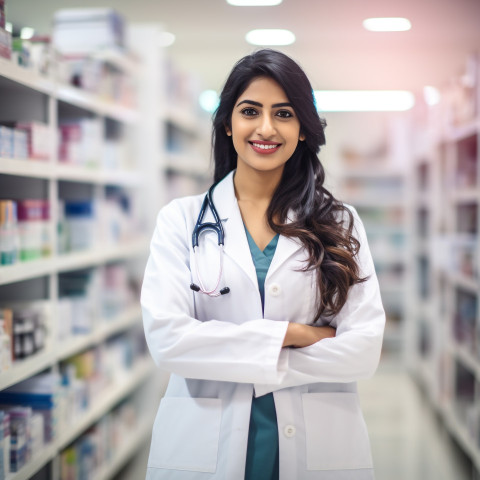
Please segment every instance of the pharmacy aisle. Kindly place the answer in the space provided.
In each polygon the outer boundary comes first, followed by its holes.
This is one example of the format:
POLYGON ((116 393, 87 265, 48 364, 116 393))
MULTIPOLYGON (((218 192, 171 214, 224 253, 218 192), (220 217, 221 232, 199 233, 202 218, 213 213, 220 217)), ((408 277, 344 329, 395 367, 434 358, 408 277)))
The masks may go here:
MULTIPOLYGON (((140 286, 156 212, 169 195, 164 189, 166 176, 176 169, 162 160, 171 149, 190 148, 197 138, 195 114, 179 108, 167 116, 160 113, 167 92, 157 84, 156 106, 148 102, 142 89, 145 78, 163 79, 167 84, 178 73, 172 65, 166 75, 160 49, 156 50, 155 75, 148 75, 148 65, 142 55, 129 55, 124 47, 125 38, 112 37, 111 49, 76 52, 74 57, 58 51, 45 41, 25 43, 20 50, 0 50, 0 71, 0 237, 0 480, 18 480, 32 478, 92 478, 100 480, 112 479, 150 438, 151 426, 165 380, 155 368, 146 347, 139 304, 140 286), (156 142, 151 151, 144 149, 146 136, 156 142), (188 147, 177 130, 187 130, 188 147)), ((103 12, 103 28, 107 31, 120 21, 110 9, 103 12)), ((170 94, 178 106, 180 94, 170 94)), ((183 91, 183 104, 192 104, 187 97, 183 91)), ((77 16, 77 28, 83 23, 77 16)))
POLYGON ((444 425, 431 408, 427 398, 421 391, 398 359, 385 357, 381 362, 379 369, 373 378, 359 383, 360 398, 370 436, 377 480, 470 480, 472 476, 471 463, 459 447, 452 439, 444 425))

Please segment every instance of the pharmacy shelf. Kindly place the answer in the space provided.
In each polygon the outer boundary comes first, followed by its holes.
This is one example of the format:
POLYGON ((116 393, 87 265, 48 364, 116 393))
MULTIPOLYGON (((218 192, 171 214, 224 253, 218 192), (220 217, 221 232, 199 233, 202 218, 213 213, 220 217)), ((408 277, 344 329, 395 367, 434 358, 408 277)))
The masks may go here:
POLYGON ((133 306, 116 318, 108 321, 104 319, 98 329, 94 333, 65 341, 59 342, 57 346, 32 356, 24 360, 19 360, 14 363, 10 370, 2 373, 0 381, 0 390, 4 389, 43 371, 56 363, 80 352, 90 347, 101 344, 104 340, 117 333, 125 331, 139 323, 141 318, 141 310, 139 306, 133 306))
POLYGON ((473 278, 460 274, 449 274, 448 276, 451 284, 462 288, 469 291, 474 294, 480 292, 480 282, 473 278))
POLYGON ((52 366, 56 360, 56 355, 52 347, 49 349, 38 353, 26 359, 15 361, 10 369, 1 373, 0 382, 0 390, 7 388, 40 372, 52 366))
POLYGON ((210 166, 201 159, 194 155, 174 153, 167 153, 165 167, 166 171, 203 179, 210 176, 210 166))
POLYGON ((480 200, 480 190, 473 187, 467 187, 455 191, 451 193, 451 198, 453 202, 458 204, 476 202, 480 200))
POLYGON ((448 430, 451 434, 459 443, 466 453, 467 453, 478 470, 480 470, 480 454, 478 448, 476 447, 477 441, 469 433, 466 426, 459 422, 459 421, 452 407, 442 409, 442 415, 445 424, 448 430))
POLYGON ((143 177, 140 172, 136 171, 122 170, 109 170, 98 168, 94 168, 82 167, 64 164, 56 164, 53 177, 59 180, 79 182, 86 182, 94 184, 113 185, 133 187, 139 187, 142 183, 143 177))
POLYGON ((341 196, 343 202, 360 208, 379 208, 383 209, 394 208, 405 208, 405 200, 401 195, 397 196, 382 196, 381 200, 377 195, 373 196, 363 195, 350 195, 346 193, 341 196))
POLYGON ((153 418, 145 418, 139 422, 139 426, 129 436, 115 453, 115 454, 111 462, 107 465, 106 465, 95 475, 93 480, 108 480, 114 477, 124 465, 138 450, 144 446, 146 442, 150 437, 152 430, 153 422, 153 418))
POLYGON ((55 87, 54 81, 50 77, 43 76, 30 69, 23 68, 17 65, 13 62, 7 59, 0 58, 0 76, 34 90, 48 95, 52 95, 55 87))
POLYGON ((197 117, 191 112, 191 108, 181 107, 168 106, 165 111, 160 115, 160 121, 167 122, 193 136, 198 136, 198 129, 199 125, 197 117))
POLYGON ((34 160, 14 159, 0 157, 0 174, 43 179, 55 179, 63 181, 81 182, 104 185, 114 185, 132 187, 139 187, 142 183, 143 177, 140 172, 136 171, 124 170, 93 168, 64 164, 55 164, 50 162, 34 160))
POLYGON ((70 104, 96 113, 124 123, 133 124, 137 123, 140 118, 136 110, 117 104, 112 101, 103 99, 97 95, 87 92, 72 86, 64 85, 66 86, 58 86, 55 90, 54 95, 59 100, 70 104))
POLYGON ((452 126, 446 129, 445 136, 445 140, 452 142, 457 142, 476 134, 480 132, 480 119, 478 118, 473 120, 462 125, 456 126, 452 126))
MULTIPOLYGON (((154 367, 152 361, 148 358, 139 360, 124 382, 109 387, 108 393, 104 393, 100 399, 94 399, 94 405, 69 431, 38 453, 20 470, 7 476, 5 480, 28 480, 45 465, 82 433, 112 409, 119 400, 134 391, 152 372, 154 367)), ((135 451, 135 444, 138 448, 141 442, 147 438, 150 431, 152 423, 148 424, 146 419, 123 448, 117 453, 112 464, 104 469, 98 479, 106 479, 111 477, 135 451)))
POLYGON ((110 320, 101 319, 95 323, 100 325, 93 333, 89 334, 73 336, 74 338, 62 340, 56 351, 56 356, 57 360, 62 360, 101 343, 108 338, 116 334, 127 330, 140 323, 141 315, 141 310, 140 306, 132 306, 125 312, 110 320))
POLYGON ((370 166, 372 167, 361 166, 363 167, 350 167, 345 169, 342 173, 342 180, 348 179, 375 180, 388 180, 393 178, 402 180, 405 178, 405 174, 404 170, 397 168, 389 168, 379 167, 375 165, 370 166))
POLYGON ((45 179, 51 179, 54 175, 54 169, 51 162, 35 160, 13 159, 0 157, 0 174, 4 174, 25 177, 29 177, 45 179))
POLYGON ((138 60, 130 56, 126 56, 126 52, 112 49, 102 49, 91 54, 91 58, 93 59, 102 61, 131 76, 131 77, 135 77, 138 73, 139 69, 142 67, 138 60))
POLYGON ((22 468, 17 472, 8 474, 5 480, 28 480, 51 460, 53 459, 57 452, 56 446, 53 444, 51 444, 46 446, 39 452, 22 468))
POLYGON ((105 246, 94 249, 62 255, 54 256, 48 258, 19 263, 12 265, 0 267, 0 285, 3 285, 26 280, 56 273, 101 265, 116 260, 133 258, 148 253, 149 238, 144 237, 116 245, 105 246))
POLYGON ((478 361, 472 353, 468 349, 468 348, 462 345, 457 342, 451 341, 449 347, 450 352, 453 357, 458 359, 466 367, 473 373, 474 373, 476 378, 480 383, 480 365, 478 361))
POLYGON ((153 374, 154 369, 154 365, 150 357, 137 361, 133 369, 128 374, 123 381, 119 381, 112 385, 107 386, 97 398, 92 399, 92 406, 87 412, 83 413, 81 419, 73 425, 68 427, 68 431, 62 432, 56 444, 59 451, 66 447, 71 443, 83 432, 96 422, 116 405, 123 398, 134 391, 149 375, 153 374))
MULTIPOLYGON (((134 109, 119 105, 112 101, 106 100, 96 95, 68 85, 58 85, 56 81, 48 77, 42 76, 30 69, 20 67, 10 60, 0 58, 0 73, 1 77, 34 90, 56 98, 62 101, 113 119, 125 123, 132 124, 139 121, 139 113, 134 109)), ((121 61, 119 57, 116 61, 120 64, 121 61)))

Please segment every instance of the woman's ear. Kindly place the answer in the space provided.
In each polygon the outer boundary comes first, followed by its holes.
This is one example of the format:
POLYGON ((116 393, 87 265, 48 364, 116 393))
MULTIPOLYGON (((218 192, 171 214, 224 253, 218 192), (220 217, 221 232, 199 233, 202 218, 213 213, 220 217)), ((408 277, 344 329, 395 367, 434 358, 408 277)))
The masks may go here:
POLYGON ((230 127, 227 125, 225 125, 225 129, 227 136, 231 136, 232 134, 230 127))
POLYGON ((301 133, 300 132, 299 139, 300 141, 304 141, 306 137, 305 138, 305 134, 301 133))

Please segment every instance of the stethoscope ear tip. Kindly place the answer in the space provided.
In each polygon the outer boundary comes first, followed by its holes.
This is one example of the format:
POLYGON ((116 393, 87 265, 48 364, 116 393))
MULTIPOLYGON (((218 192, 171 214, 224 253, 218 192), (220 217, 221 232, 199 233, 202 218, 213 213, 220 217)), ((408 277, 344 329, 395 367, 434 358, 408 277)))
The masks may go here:
POLYGON ((200 287, 197 285, 193 283, 190 284, 190 289, 196 292, 200 291, 200 287))
POLYGON ((230 292, 230 288, 229 287, 225 287, 220 290, 220 294, 223 295, 228 294, 230 292))

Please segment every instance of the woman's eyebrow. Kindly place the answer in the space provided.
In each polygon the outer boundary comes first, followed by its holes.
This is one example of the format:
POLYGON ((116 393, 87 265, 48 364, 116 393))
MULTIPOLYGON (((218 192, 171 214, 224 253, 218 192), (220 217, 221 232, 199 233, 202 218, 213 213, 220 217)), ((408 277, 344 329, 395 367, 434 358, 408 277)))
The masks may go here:
MULTIPOLYGON (((235 107, 237 107, 243 104, 249 104, 260 107, 263 107, 263 104, 260 103, 255 101, 246 99, 247 100, 243 100, 235 107)), ((286 107, 292 107, 291 103, 287 102, 283 102, 285 103, 280 103, 274 104, 273 103, 272 108, 286 107)))

